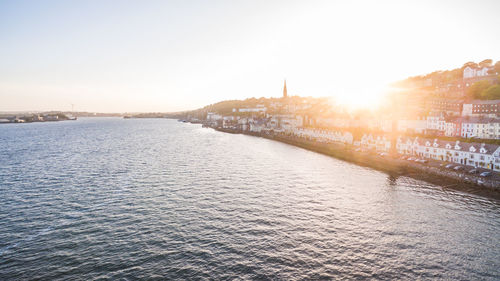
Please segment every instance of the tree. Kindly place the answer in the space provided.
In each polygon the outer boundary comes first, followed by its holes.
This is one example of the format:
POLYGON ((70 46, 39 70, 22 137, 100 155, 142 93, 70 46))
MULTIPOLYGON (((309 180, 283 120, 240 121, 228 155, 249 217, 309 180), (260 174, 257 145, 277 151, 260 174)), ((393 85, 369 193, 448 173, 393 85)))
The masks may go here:
POLYGON ((499 74, 500 72, 500 61, 497 61, 493 67, 489 72, 489 74, 499 74))
POLYGON ((466 63, 462 66, 462 70, 467 67, 476 68, 478 67, 478 64, 474 62, 471 61, 466 63))
POLYGON ((453 82, 453 80, 461 79, 463 74, 463 71, 461 69, 457 68, 458 69, 454 69, 450 71, 450 78, 453 82))
POLYGON ((494 62, 490 59, 486 59, 484 60, 478 63, 480 64, 477 64, 481 67, 490 67, 492 66, 492 62, 494 62))
POLYGON ((492 85, 482 92, 482 94, 483 98, 491 100, 498 99, 500 99, 500 85, 492 85))
POLYGON ((486 80, 481 80, 483 81, 479 81, 471 85, 467 90, 467 97, 471 98, 472 99, 481 99, 482 97, 482 92, 489 88, 491 85, 491 83, 490 82, 486 80))

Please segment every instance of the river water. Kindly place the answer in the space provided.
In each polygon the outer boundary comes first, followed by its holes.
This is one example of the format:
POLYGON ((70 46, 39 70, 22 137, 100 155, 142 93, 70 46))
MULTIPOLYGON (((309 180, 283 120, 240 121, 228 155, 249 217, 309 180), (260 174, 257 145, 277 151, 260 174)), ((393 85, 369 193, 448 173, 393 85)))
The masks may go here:
POLYGON ((155 119, 83 118, 77 121, 0 125, 0 280, 42 279, 47 280, 139 279, 198 280, 212 279, 275 280, 320 279, 408 279, 498 280, 500 276, 500 200, 449 189, 404 177, 394 178, 384 173, 281 143, 256 137, 228 134, 173 120, 155 119))

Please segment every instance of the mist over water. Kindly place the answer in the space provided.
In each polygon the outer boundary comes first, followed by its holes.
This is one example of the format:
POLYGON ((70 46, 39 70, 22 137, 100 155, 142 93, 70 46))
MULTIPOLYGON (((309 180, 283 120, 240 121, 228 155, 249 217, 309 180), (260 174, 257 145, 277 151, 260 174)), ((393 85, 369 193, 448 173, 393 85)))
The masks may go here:
POLYGON ((386 174, 281 143, 254 137, 221 133, 196 125, 161 119, 83 118, 77 121, 0 125, 0 279, 90 280, 101 278, 124 279, 252 279, 256 280, 335 279, 408 279, 499 280, 500 275, 500 204, 498 200, 447 189, 406 177, 393 178, 386 174))

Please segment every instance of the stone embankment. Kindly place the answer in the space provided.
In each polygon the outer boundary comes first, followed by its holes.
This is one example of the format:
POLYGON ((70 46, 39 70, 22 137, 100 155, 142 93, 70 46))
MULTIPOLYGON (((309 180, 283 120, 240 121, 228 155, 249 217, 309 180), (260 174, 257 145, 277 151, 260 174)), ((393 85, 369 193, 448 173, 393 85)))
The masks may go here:
POLYGON ((449 170, 442 167, 437 167, 421 163, 399 159, 368 152, 356 152, 352 146, 338 143, 324 143, 297 137, 274 134, 258 133, 221 128, 213 128, 219 131, 256 136, 278 141, 334 157, 346 161, 380 170, 396 176, 407 176, 446 186, 467 187, 476 186, 474 187, 488 188, 496 191, 500 191, 500 181, 495 177, 487 178, 469 174, 462 171, 449 170))

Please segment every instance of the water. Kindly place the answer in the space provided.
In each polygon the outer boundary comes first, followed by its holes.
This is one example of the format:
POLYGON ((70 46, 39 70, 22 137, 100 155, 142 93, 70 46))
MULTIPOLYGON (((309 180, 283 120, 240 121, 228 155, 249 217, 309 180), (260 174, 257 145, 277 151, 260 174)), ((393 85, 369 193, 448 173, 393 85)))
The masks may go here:
POLYGON ((197 280, 210 279, 286 280, 309 279, 410 279, 498 280, 500 276, 500 200, 447 189, 405 177, 392 178, 386 174, 284 144, 250 136, 226 134, 173 120, 145 119, 90 118, 76 121, 6 125, 0 127, 0 279, 88 280, 105 278, 126 280, 143 279, 197 280))

